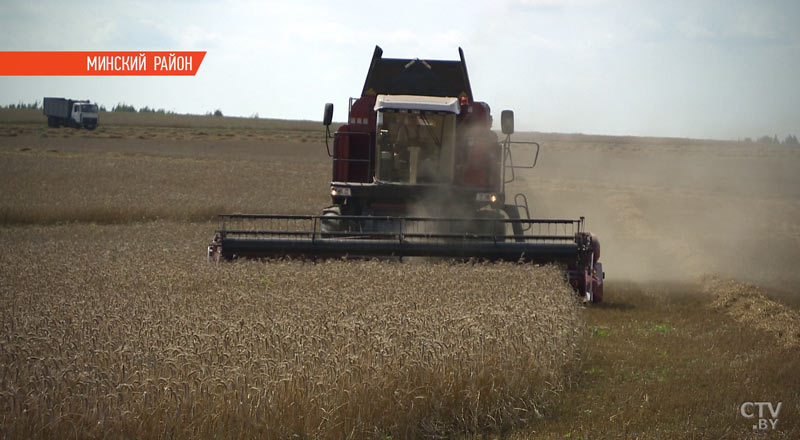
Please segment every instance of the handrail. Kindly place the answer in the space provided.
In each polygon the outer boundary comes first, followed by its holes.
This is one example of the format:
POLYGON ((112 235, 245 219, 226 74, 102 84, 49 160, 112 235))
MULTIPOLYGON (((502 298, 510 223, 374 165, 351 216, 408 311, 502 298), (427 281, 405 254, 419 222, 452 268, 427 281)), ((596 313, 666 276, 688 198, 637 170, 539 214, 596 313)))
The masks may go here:
POLYGON ((538 142, 528 141, 511 141, 509 134, 503 142, 504 157, 503 160, 503 185, 513 182, 515 179, 515 169, 533 169, 537 164, 541 147, 538 142), (511 144, 536 145, 536 150, 533 161, 531 165, 515 165, 513 159, 511 148, 510 149, 511 144), (506 169, 510 170, 511 178, 506 181, 506 169))

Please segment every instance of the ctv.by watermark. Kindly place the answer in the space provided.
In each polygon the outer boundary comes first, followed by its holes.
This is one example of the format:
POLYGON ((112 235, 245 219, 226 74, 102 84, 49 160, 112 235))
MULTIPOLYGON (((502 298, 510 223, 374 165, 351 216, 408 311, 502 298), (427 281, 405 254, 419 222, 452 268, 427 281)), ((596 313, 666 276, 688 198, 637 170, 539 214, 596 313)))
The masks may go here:
POLYGON ((776 406, 771 402, 743 402, 740 407, 740 414, 747 419, 753 419, 757 417, 758 422, 752 426, 753 430, 772 430, 776 429, 779 414, 782 406, 782 402, 778 402, 776 406))

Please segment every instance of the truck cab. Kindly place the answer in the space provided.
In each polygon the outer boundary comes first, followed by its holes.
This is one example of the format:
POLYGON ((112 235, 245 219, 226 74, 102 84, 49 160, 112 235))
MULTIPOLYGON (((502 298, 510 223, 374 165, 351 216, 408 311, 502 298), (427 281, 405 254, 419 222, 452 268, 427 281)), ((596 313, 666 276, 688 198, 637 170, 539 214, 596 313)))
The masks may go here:
POLYGON ((75 127, 83 127, 92 130, 97 126, 98 116, 98 106, 87 101, 83 102, 77 102, 73 104, 71 112, 71 119, 75 127))

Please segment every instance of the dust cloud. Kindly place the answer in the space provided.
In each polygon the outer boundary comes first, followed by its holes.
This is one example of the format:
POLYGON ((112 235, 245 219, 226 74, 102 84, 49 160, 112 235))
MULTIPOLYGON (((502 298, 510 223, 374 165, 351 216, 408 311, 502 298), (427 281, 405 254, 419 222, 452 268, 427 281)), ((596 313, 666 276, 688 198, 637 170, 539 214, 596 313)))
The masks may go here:
POLYGON ((749 144, 713 141, 572 135, 530 135, 524 136, 543 142, 538 167, 521 176, 507 188, 510 197, 515 192, 527 193, 533 217, 554 218, 586 218, 588 229, 599 236, 602 248, 602 258, 608 279, 642 281, 693 281, 704 275, 711 274, 751 282, 797 296, 796 286, 800 276, 796 268, 800 260, 800 150, 787 146, 749 144))

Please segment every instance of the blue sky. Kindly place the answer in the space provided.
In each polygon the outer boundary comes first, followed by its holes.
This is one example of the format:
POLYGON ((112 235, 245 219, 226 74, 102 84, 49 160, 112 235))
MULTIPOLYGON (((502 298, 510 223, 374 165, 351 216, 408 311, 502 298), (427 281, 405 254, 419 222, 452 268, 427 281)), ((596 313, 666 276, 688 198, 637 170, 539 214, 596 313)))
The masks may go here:
POLYGON ((554 132, 734 139, 747 136, 800 134, 800 1, 696 1, 528 0, 435 2, 407 0, 400 2, 225 1, 131 2, 3 2, 1 21, 0 50, 207 50, 207 55, 197 77, 0 77, 0 103, 30 102, 45 96, 85 97, 110 107, 119 102, 189 113, 204 113, 218 108, 228 115, 320 120, 324 102, 336 103, 336 120, 344 120, 347 99, 360 93, 374 45, 384 48, 384 56, 456 60, 459 45, 464 49, 475 97, 489 103, 495 113, 507 108, 515 111, 517 129, 554 132))

